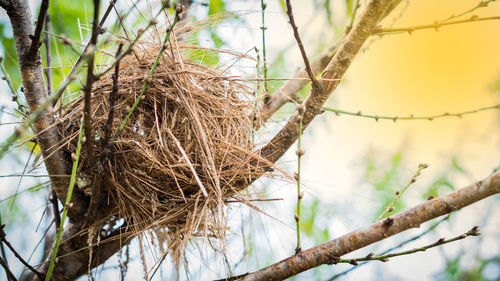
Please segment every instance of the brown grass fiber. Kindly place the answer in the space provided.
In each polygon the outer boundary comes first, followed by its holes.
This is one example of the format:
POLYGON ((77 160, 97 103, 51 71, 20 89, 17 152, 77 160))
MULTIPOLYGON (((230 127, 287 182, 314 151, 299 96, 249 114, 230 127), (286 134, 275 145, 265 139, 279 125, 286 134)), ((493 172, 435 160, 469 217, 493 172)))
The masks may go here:
MULTIPOLYGON (((102 185, 110 202, 116 207, 103 219, 124 218, 131 221, 134 235, 150 229, 157 232, 157 237, 164 237, 173 255, 179 257, 180 251, 192 235, 223 238, 227 229, 223 210, 226 199, 236 197, 241 201, 245 200, 238 192, 247 186, 241 186, 241 176, 256 174, 250 163, 254 159, 252 137, 255 112, 253 89, 223 76, 215 69, 187 61, 174 41, 164 53, 140 102, 118 138, 110 141, 108 151, 104 150, 102 145, 110 108, 110 95, 112 91, 112 71, 93 84, 92 111, 92 131, 95 136, 94 160, 105 159, 100 166, 90 162, 83 144, 77 175, 77 185, 89 194, 97 174, 102 173, 102 185)), ((111 128, 111 135, 115 134, 140 91, 158 53, 158 47, 133 48, 135 54, 127 56, 120 66, 118 90, 116 94, 115 113, 111 128)), ((67 106, 63 114, 64 123, 61 132, 69 141, 64 148, 70 153, 75 151, 83 108, 83 98, 79 98, 67 106)))

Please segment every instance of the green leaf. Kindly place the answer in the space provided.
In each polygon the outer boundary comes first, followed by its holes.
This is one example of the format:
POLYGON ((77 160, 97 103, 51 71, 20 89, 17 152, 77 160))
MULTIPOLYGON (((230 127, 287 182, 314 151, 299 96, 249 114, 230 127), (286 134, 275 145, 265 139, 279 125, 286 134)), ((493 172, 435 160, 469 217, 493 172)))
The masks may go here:
POLYGON ((211 15, 226 11, 225 2, 222 0, 213 0, 209 1, 209 9, 208 14, 211 15))

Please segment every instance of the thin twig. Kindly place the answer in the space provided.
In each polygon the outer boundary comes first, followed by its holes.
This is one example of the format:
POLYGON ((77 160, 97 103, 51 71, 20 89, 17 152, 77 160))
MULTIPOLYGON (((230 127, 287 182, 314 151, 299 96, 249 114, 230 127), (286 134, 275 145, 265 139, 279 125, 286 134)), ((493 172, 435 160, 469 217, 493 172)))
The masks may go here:
MULTIPOLYGON (((450 215, 447 215, 446 217, 442 219, 435 223, 426 230, 423 232, 415 236, 400 243, 399 244, 380 253, 380 255, 384 255, 402 247, 406 245, 411 242, 415 241, 419 239, 435 229, 435 228, 443 222, 448 220, 450 217, 450 215)), ((325 281, 332 281, 342 276, 347 274, 352 271, 357 269, 358 268, 367 264, 368 264, 367 260, 366 262, 361 262, 358 266, 354 267, 351 268, 337 274, 336 274, 327 280, 325 281)))
POLYGON ((404 186, 402 190, 399 191, 399 190, 395 192, 395 196, 394 197, 384 210, 379 216, 376 220, 377 221, 381 219, 389 213, 394 211, 394 206, 396 203, 411 185, 415 182, 417 177, 420 176, 422 170, 427 168, 429 166, 426 164, 419 164, 417 171, 415 173, 408 183, 404 186))
POLYGON ((352 28, 353 25, 356 17, 357 12, 360 6, 359 0, 356 0, 355 4, 354 2, 353 10, 349 25, 346 28, 345 34, 349 33, 352 28))
POLYGON ((92 32, 89 47, 87 51, 88 64, 87 71, 87 79, 86 84, 84 88, 84 101, 83 116, 84 130, 85 136, 86 154, 88 158, 88 161, 93 170, 95 164, 94 155, 94 143, 92 131, 91 101, 92 99, 92 84, 98 79, 95 79, 93 71, 94 67, 94 59, 95 55, 94 53, 97 46, 97 38, 99 33, 98 22, 100 4, 100 0, 93 0, 94 10, 92 26, 92 32))
POLYGON ((52 205, 54 220, 56 231, 57 232, 59 226, 61 221, 60 213, 59 211, 58 198, 54 188, 52 186, 51 192, 50 201, 52 205))
POLYGON ((50 38, 50 34, 48 34, 50 31, 50 16, 47 12, 45 19, 45 24, 44 28, 46 32, 46 33, 43 40, 45 46, 46 62, 46 66, 44 69, 45 74, 46 78, 47 90, 47 94, 50 96, 52 92, 52 74, 51 65, 52 61, 51 52, 50 38))
POLYGON ((322 108, 323 110, 333 112, 338 115, 342 115, 343 114, 352 116, 356 116, 373 119, 376 121, 381 120, 391 120, 395 122, 399 120, 427 120, 431 121, 435 119, 446 117, 456 117, 460 118, 465 115, 473 114, 478 112, 490 110, 496 110, 500 109, 500 104, 484 107, 472 110, 455 113, 450 113, 446 112, 441 114, 436 115, 424 116, 415 116, 412 114, 408 116, 383 116, 368 114, 364 114, 360 111, 356 112, 347 111, 333 108, 325 107, 322 108))
POLYGON ((5 270, 7 277, 9 281, 17 281, 16 277, 14 275, 10 269, 8 265, 6 260, 3 259, 5 258, 0 258, 0 264, 5 270))
POLYGON ((342 263, 348 263, 357 266, 359 261, 372 261, 376 260, 384 262, 388 262, 390 258, 400 256, 413 254, 419 252, 425 251, 431 248, 437 247, 449 243, 464 239, 470 236, 479 236, 480 234, 478 226, 474 226, 472 229, 465 233, 450 239, 440 238, 437 242, 422 247, 396 253, 374 256, 373 252, 369 254, 365 257, 352 259, 340 259, 333 262, 333 264, 342 263))
MULTIPOLYGON (((103 196, 102 191, 102 182, 104 169, 103 167, 103 163, 109 152, 109 143, 111 135, 111 131, 112 123, 114 118, 114 114, 116 101, 116 95, 118 91, 118 87, 119 69, 120 63, 117 63, 115 67, 115 72, 112 76, 113 81, 112 90, 109 97, 109 101, 110 107, 107 120, 104 129, 104 137, 102 145, 102 151, 105 151, 98 160, 97 165, 98 173, 95 179, 94 188, 93 186, 91 199, 89 205, 89 211, 87 217, 87 224, 91 224, 96 216, 98 208, 103 196)), ((120 55, 123 44, 120 44, 117 51, 117 56, 120 55)))
MULTIPOLYGON (((80 55, 72 67, 68 75, 65 79, 60 85, 56 92, 52 95, 50 97, 53 107, 62 95, 69 83, 73 81, 74 77, 79 69, 80 68, 80 64, 86 56, 88 49, 90 45, 90 41, 82 51, 80 55)), ((108 6, 106 11, 101 20, 99 24, 99 31, 102 31, 102 27, 104 24, 112 9, 113 5, 117 0, 112 0, 108 6)))
POLYGON ((301 146, 302 124, 302 120, 305 107, 302 103, 297 106, 297 110, 300 116, 298 124, 298 134, 297 149, 296 153, 297 157, 297 172, 295 177, 297 184, 297 200, 296 213, 294 217, 296 222, 297 241, 297 245, 295 251, 296 254, 300 252, 301 250, 300 227, 301 205, 301 200, 304 195, 301 191, 301 159, 304 154, 304 151, 301 146))
MULTIPOLYGON (((9 281, 15 279, 10 278, 10 275, 8 274, 10 270, 9 271, 9 266, 8 261, 6 257, 6 254, 4 245, 2 241, 0 241, 0 249, 1 255, 5 264, 2 263, 2 265, 5 269, 6 270, 7 278, 9 281)), ((2 221, 2 217, 0 212, 0 226, 3 225, 2 221)))
POLYGON ((35 54, 38 50, 41 45, 40 38, 41 38, 42 30, 44 25, 45 19, 49 5, 49 0, 42 0, 37 21, 36 29, 32 38, 31 37, 32 41, 29 51, 28 49, 28 56, 34 56, 35 54))
POLYGON ((500 193, 500 171, 497 172, 480 181, 475 182, 458 190, 438 198, 426 201, 406 211, 394 215, 384 220, 374 223, 369 226, 358 229, 342 236, 306 250, 302 251, 298 254, 270 265, 255 272, 250 273, 241 279, 242 281, 259 280, 282 280, 304 271, 318 266, 322 264, 329 264, 333 263, 335 259, 349 253, 390 237, 396 234, 419 226, 423 223, 430 220, 458 210, 491 196, 500 193))
MULTIPOLYGON (((116 95, 118 91, 119 68, 120 64, 121 63, 117 63, 115 67, 115 72, 112 76, 113 85, 112 86, 112 90, 109 97, 110 110, 109 111, 108 116, 104 130, 104 134, 103 149, 106 150, 111 136, 111 128, 114 117, 115 106, 116 102, 116 95)), ((123 45, 124 44, 120 44, 117 51, 116 56, 120 56, 123 45)))
POLYGON ((377 28, 373 30, 373 34, 382 34, 397 33, 406 32, 410 34, 415 31, 419 30, 428 29, 434 29, 437 31, 440 27, 444 26, 460 24, 467 23, 483 21, 496 20, 500 20, 500 16, 482 17, 478 17, 477 15, 473 15, 468 19, 444 22, 436 22, 432 24, 427 24, 414 26, 410 27, 390 28, 377 28))
POLYGON ((314 88, 320 89, 321 85, 317 80, 313 72, 308 58, 306 53, 296 25, 295 22, 293 14, 292 7, 290 0, 286 0, 287 14, 289 18, 290 26, 291 24, 294 34, 294 36, 296 40, 300 50, 304 63, 306 71, 311 81, 313 89, 314 88))
POLYGON ((22 117, 26 117, 26 112, 25 108, 26 108, 21 102, 13 85, 13 84, 3 63, 3 57, 0 56, 0 68, 3 74, 2 79, 2 80, 6 81, 7 84, 12 94, 12 100, 15 101, 18 107, 18 111, 24 116, 22 117))
MULTIPOLYGON (((149 21, 148 25, 146 25, 146 27, 139 29, 137 35, 133 41, 129 43, 129 44, 123 53, 119 56, 106 68, 99 73, 95 74, 97 80, 98 79, 114 68, 116 64, 120 61, 126 56, 133 51, 133 47, 139 40, 146 31, 152 26, 156 25, 157 21, 155 20, 161 13, 166 7, 166 4, 164 4, 160 10, 155 16, 152 20, 149 21)), ((168 3, 168 1, 165 1, 165 3, 168 3)))
MULTIPOLYGON (((262 24, 260 28, 262 33, 262 39, 263 59, 263 66, 264 78, 267 79, 268 74, 267 61, 266 50, 265 31, 267 28, 265 25, 265 11, 267 7, 267 4, 263 1, 265 0, 261 0, 261 24, 262 24)), ((268 97, 269 93, 268 83, 267 80, 264 80, 264 89, 266 94, 266 98, 268 97)))
POLYGON ((44 278, 44 275, 40 272, 27 263, 15 249, 6 238, 6 234, 4 230, 4 225, 0 225, 0 239, 10 250, 19 261, 27 268, 40 278, 44 278))
POLYGON ((456 15, 452 15, 449 17, 445 19, 440 21, 441 23, 449 21, 453 19, 461 17, 476 10, 480 8, 487 7, 491 2, 495 2, 497 0, 481 0, 483 1, 479 1, 477 5, 468 10, 456 15))

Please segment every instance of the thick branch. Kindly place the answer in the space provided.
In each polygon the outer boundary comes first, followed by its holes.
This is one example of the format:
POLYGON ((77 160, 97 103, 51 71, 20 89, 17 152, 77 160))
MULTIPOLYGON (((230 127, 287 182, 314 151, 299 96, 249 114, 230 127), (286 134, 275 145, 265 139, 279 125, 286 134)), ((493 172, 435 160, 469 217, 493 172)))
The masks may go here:
MULTIPOLYGON (((9 6, 5 6, 7 13, 11 21, 23 84, 25 96, 31 112, 36 112, 39 106, 47 102, 48 97, 43 78, 41 57, 38 48, 32 55, 29 50, 32 42, 30 37, 34 33, 32 18, 28 0, 20 0, 18 1, 12 1, 9 6)), ((47 170, 51 177, 52 184, 59 198, 66 198, 68 183, 69 185, 69 178, 55 176, 69 174, 69 157, 61 150, 54 152, 58 145, 60 138, 57 126, 53 126, 47 129, 50 125, 56 122, 52 115, 52 108, 49 108, 36 119, 33 125, 37 137, 37 141, 41 149, 47 170), (51 154, 52 156, 46 157, 51 154)), ((74 218, 83 215, 87 208, 87 201, 84 194, 80 190, 76 190, 72 197, 73 207, 70 209, 69 216, 74 218)))
POLYGON ((380 241, 403 231, 413 228, 418 228, 422 223, 460 209, 492 195, 500 193, 500 170, 482 181, 472 184, 448 195, 425 202, 411 209, 375 223, 368 227, 357 230, 335 239, 299 253, 293 256, 262 269, 244 276, 240 280, 248 281, 253 280, 281 280, 323 264, 332 264, 341 256, 376 242, 380 241))

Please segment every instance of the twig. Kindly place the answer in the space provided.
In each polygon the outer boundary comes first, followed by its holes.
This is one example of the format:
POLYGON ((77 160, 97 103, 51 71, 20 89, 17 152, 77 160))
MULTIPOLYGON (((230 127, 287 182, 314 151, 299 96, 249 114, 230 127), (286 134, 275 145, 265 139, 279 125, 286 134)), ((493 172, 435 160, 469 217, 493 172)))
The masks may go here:
POLYGON ((497 0, 481 0, 483 1, 479 1, 479 3, 475 6, 470 9, 463 12, 457 15, 452 15, 449 17, 445 19, 440 21, 442 24, 442 22, 446 22, 453 19, 461 17, 476 10, 480 8, 487 7, 491 2, 495 2, 497 0))
MULTIPOLYGON (((10 281, 15 279, 10 278, 9 274, 8 274, 10 270, 9 269, 9 265, 6 256, 5 248, 2 241, 0 239, 0 247, 1 257, 2 257, 5 264, 2 263, 2 265, 5 269, 6 270, 7 278, 10 281)), ((3 225, 2 220, 1 211, 0 213, 0 226, 2 226, 3 225)))
POLYGON ((354 2, 353 10, 349 25, 346 28, 345 34, 349 33, 352 28, 353 25, 356 17, 357 12, 360 6, 359 0, 356 0, 355 4, 354 2))
POLYGON ((61 219, 59 210, 58 199, 57 195, 53 187, 52 186, 51 192, 50 201, 52 205, 53 210, 54 222, 55 227, 57 232, 60 225, 61 219))
POLYGON ((162 2, 162 8, 158 12, 153 19, 151 19, 146 27, 139 29, 137 35, 133 41, 129 43, 129 44, 123 53, 119 56, 101 72, 95 75, 96 79, 98 79, 114 68, 117 63, 130 53, 132 52, 134 46, 150 27, 156 25, 157 22, 156 19, 166 7, 166 3, 168 3, 168 1, 164 1, 166 2, 162 2))
POLYGON ((36 55, 36 53, 41 45, 41 44, 40 40, 45 20, 45 16, 47 12, 49 5, 49 0, 42 0, 37 21, 36 29, 32 38, 31 37, 32 41, 30 48, 28 52, 28 56, 31 57, 36 55))
POLYGON ((419 25, 410 27, 390 28, 377 28, 373 30, 373 34, 382 34, 397 33, 406 32, 410 34, 415 31, 419 30, 428 29, 435 29, 437 32, 440 27, 444 26, 460 24, 467 23, 483 21, 495 20, 499 20, 500 16, 482 17, 478 17, 477 15, 473 15, 468 19, 444 22, 436 22, 432 24, 419 25))
POLYGON ((298 138, 296 156, 297 154, 297 173, 295 174, 295 178, 297 182, 297 200, 296 213, 294 217, 296 222, 297 241, 297 245, 295 251, 296 254, 300 252, 301 250, 300 227, 301 205, 301 200, 304 195, 301 191, 301 159, 304 154, 304 151, 301 146, 302 124, 303 115, 305 108, 303 104, 300 104, 296 107, 300 117, 298 124, 298 138))
POLYGON ((40 278, 42 278, 45 276, 44 275, 27 263, 19 254, 10 243, 10 242, 6 240, 6 235, 4 229, 5 225, 0 225, 0 239, 10 250, 21 263, 27 268, 40 278))
POLYGON ((50 281, 51 274, 54 268, 58 250, 60 243, 65 221, 68 213, 68 209, 70 209, 74 205, 70 202, 76 179, 76 175, 79 161, 82 144, 82 140, 84 131, 84 123, 82 118, 79 132, 77 145, 76 150, 74 154, 72 154, 72 159, 73 163, 70 181, 64 206, 61 220, 56 237, 56 240, 53 249, 52 255, 50 260, 50 264, 45 277, 45 281, 50 281))
POLYGON ((43 40, 45 46, 46 60, 46 66, 44 69, 45 74, 46 78, 47 90, 47 94, 50 96, 52 92, 52 71, 51 66, 52 60, 51 53, 50 38, 50 34, 47 33, 50 32, 50 16, 47 12, 45 19, 45 24, 44 28, 46 32, 46 33, 43 40))
MULTIPOLYGON (((55 124, 57 121, 51 112, 47 111, 50 105, 44 81, 43 66, 39 50, 37 48, 34 57, 26 56, 28 50, 32 43, 32 36, 34 33, 31 11, 28 0, 20 0, 18 1, 9 1, 10 3, 6 8, 7 14, 11 23, 16 51, 19 61, 20 70, 23 81, 24 95, 31 112, 33 112, 26 124, 15 130, 13 137, 0 149, 0 157, 3 157, 15 141, 28 126, 33 126, 34 132, 36 136, 36 140, 44 157, 45 166, 50 175, 56 175, 69 174, 69 162, 66 154, 61 150, 57 150, 58 145, 61 137, 57 126, 48 126, 51 124, 55 124)), ((86 204, 83 192, 79 190, 76 190, 71 201, 75 203, 75 207, 70 211, 70 216, 82 215, 86 208, 86 204)), ((67 178, 51 177, 51 181, 54 186, 59 198, 65 198, 67 191, 67 178)))
POLYGON ((377 221, 381 219, 389 213, 393 211, 394 211, 394 206, 396 203, 411 185, 415 182, 417 177, 420 176, 422 170, 427 168, 429 166, 426 164, 419 164, 417 171, 415 173, 408 183, 404 186, 402 190, 399 191, 399 190, 395 192, 395 196, 394 197, 384 210, 379 216, 376 220, 377 221))
POLYGON ((288 258, 249 274, 240 279, 245 281, 254 280, 282 280, 299 273, 322 264, 332 264, 339 257, 356 250, 367 246, 409 229, 414 228, 427 221, 460 209, 490 196, 500 193, 500 170, 481 181, 479 181, 456 191, 435 199, 429 200, 409 210, 400 213, 366 227, 354 231, 307 250, 303 250, 298 254, 288 258))
MULTIPOLYGON (((446 217, 442 219, 435 223, 426 230, 423 232, 413 237, 402 242, 397 245, 382 252, 381 255, 383 255, 391 252, 406 245, 411 242, 415 241, 419 239, 435 229, 435 228, 443 222, 448 220, 450 216, 451 215, 447 215, 446 217)), ((367 262, 361 262, 358 266, 354 267, 351 268, 337 274, 336 274, 327 280, 325 281, 332 281, 358 268, 367 264, 369 263, 367 262)))
MULTIPOLYGON (((112 86, 112 90, 109 97, 110 110, 109 111, 108 116, 104 130, 104 134, 103 149, 106 150, 111 136, 111 127, 113 122, 116 100, 116 95, 118 91, 118 87, 119 69, 120 63, 117 63, 115 67, 115 72, 112 76, 113 85, 112 86)), ((117 51, 116 55, 119 56, 121 53, 121 49, 122 51, 123 44, 120 44, 117 51)))
POLYGON ((371 253, 365 257, 352 259, 339 259, 338 261, 334 261, 334 264, 341 263, 347 263, 351 264, 355 266, 359 265, 358 262, 365 261, 372 261, 376 260, 384 262, 388 262, 390 258, 400 256, 413 254, 418 252, 422 252, 435 247, 443 245, 449 243, 464 239, 470 236, 479 236, 480 234, 478 226, 474 226, 472 229, 465 233, 450 239, 440 238, 437 242, 422 247, 396 253, 375 256, 371 253))
MULTIPOLYGON (((113 137, 113 140, 116 140, 121 133, 125 126, 128 120, 137 106, 145 92, 149 84, 150 79, 151 79, 163 53, 166 49, 171 34, 176 24, 179 20, 179 17, 182 11, 182 7, 178 5, 176 8, 176 12, 174 20, 171 25, 168 29, 166 34, 162 45, 160 50, 148 75, 145 79, 144 83, 138 96, 135 100, 128 113, 122 122, 118 130, 113 137)), ((130 49, 129 47, 123 54, 122 56, 118 56, 117 61, 119 61, 119 58, 124 56, 130 49)), ((153 24, 151 21, 149 25, 153 24)))
MULTIPOLYGON (((108 155, 109 151, 109 143, 111 135, 111 131, 112 123, 114 118, 114 114, 116 101, 116 95, 118 91, 118 87, 119 69, 120 63, 117 63, 115 67, 115 72, 112 76, 113 83, 111 92, 109 98, 110 107, 106 124, 104 128, 104 138, 102 144, 102 151, 105 151, 98 160, 97 164, 98 172, 97 176, 96 176, 91 198, 89 205, 89 209, 87 217, 87 224, 91 224, 94 219, 103 196, 102 193, 102 182, 104 169, 103 167, 103 163, 108 155)), ((117 51, 117 56, 120 55, 123 44, 120 44, 117 51)))
MULTIPOLYGON (((53 107, 62 95, 69 83, 73 81, 74 77, 79 69, 80 68, 80 64, 84 59, 90 45, 90 41, 82 51, 80 55, 72 67, 68 75, 65 79, 60 85, 56 92, 52 95, 50 99, 52 102, 53 107)), ((110 13, 114 4, 118 0, 112 0, 108 6, 106 11, 99 23, 99 34, 102 30, 102 27, 110 13)))
MULTIPOLYGON (((262 32, 262 39, 263 59, 263 64, 264 78, 267 79, 268 75, 267 61, 266 50, 265 31, 267 28, 265 25, 265 9, 267 8, 267 4, 262 0, 261 1, 261 24, 262 24, 260 28, 262 32)), ((265 79, 264 84, 264 88, 266 95, 265 97, 267 98, 269 94, 268 82, 265 79)))
POLYGON ((92 26, 92 31, 89 48, 88 47, 87 54, 88 63, 87 72, 87 79, 86 84, 84 88, 84 99, 83 118, 85 138, 86 152, 90 166, 92 167, 91 170, 93 170, 95 164, 94 155, 94 143, 92 131, 91 101, 92 99, 92 85, 96 80, 93 73, 94 65, 95 50, 97 46, 97 37, 99 33, 98 26, 99 9, 100 5, 100 0, 93 0, 94 10, 92 26))
POLYGON ((294 34, 294 36, 296 40, 300 50, 304 63, 306 71, 308 75, 311 80, 312 86, 314 88, 319 89, 321 88, 321 84, 317 81, 313 72, 302 42, 299 34, 297 26, 296 26, 291 5, 290 0, 286 0, 287 14, 289 18, 290 26, 291 24, 294 34))
MULTIPOLYGON (((322 74, 322 78, 329 79, 341 79, 349 67, 354 58, 366 40, 367 40, 378 23, 383 14, 387 12, 387 8, 392 2, 392 0, 382 0, 378 1, 371 1, 360 19, 346 37, 322 74)), ((281 157, 296 140, 298 136, 297 127, 299 113, 295 113, 289 119, 276 136, 263 147, 258 152, 261 156, 274 163, 281 157)), ((304 101, 305 109, 302 121, 303 123, 303 130, 308 126, 317 115, 321 113, 321 108, 326 101, 341 81, 336 80, 334 81, 322 81, 322 87, 318 89, 313 87, 307 99, 304 101)))
POLYGON ((383 116, 367 114, 363 114, 361 111, 355 112, 347 111, 333 108, 325 107, 322 108, 323 110, 333 112, 338 115, 342 115, 343 114, 352 116, 356 116, 374 119, 375 121, 382 120, 391 120, 395 122, 399 120, 427 120, 431 121, 435 119, 446 117, 456 117, 461 118, 462 116, 472 114, 483 111, 500 109, 500 104, 480 108, 472 110, 456 113, 450 113, 446 112, 441 114, 428 116, 415 116, 412 114, 408 116, 383 116))
POLYGON ((33 145, 30 151, 28 159, 27 159, 20 177, 19 178, 14 195, 14 196, 11 203, 10 209, 12 212, 12 209, 15 203, 16 197, 17 199, 17 194, 19 190, 21 183, 22 180, 26 172, 27 167, 30 161, 36 147, 37 147, 36 143, 35 145, 33 145))
POLYGON ((17 281, 16 277, 14 275, 11 271, 7 263, 7 261, 2 258, 0 258, 0 264, 5 270, 7 277, 9 281, 17 281))
POLYGON ((3 63, 3 58, 4 57, 0 56, 0 68, 3 74, 2 79, 2 80, 6 81, 7 84, 12 94, 12 100, 15 101, 18 107, 18 111, 25 117, 27 117, 25 107, 21 102, 17 94, 17 92, 14 88, 13 84, 7 72, 3 63))

